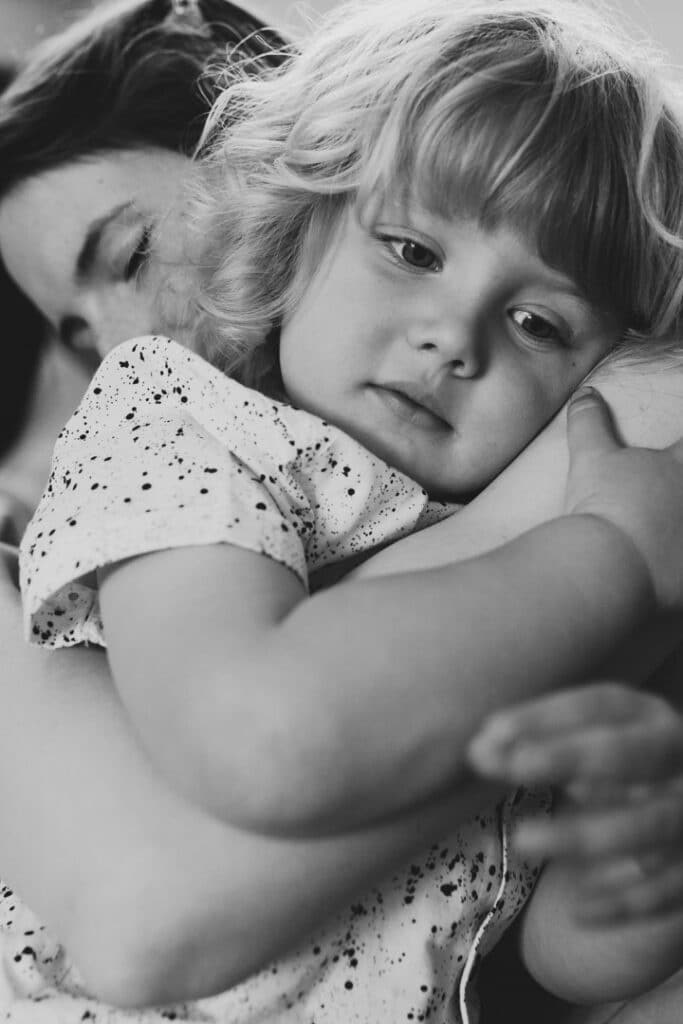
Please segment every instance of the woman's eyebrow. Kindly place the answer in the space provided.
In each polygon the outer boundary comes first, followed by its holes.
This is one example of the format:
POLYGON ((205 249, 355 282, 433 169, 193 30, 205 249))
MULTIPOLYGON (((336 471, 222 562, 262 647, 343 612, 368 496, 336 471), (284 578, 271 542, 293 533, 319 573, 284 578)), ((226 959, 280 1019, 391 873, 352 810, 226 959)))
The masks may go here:
POLYGON ((96 219, 90 224, 76 261, 75 272, 75 279, 78 284, 88 277, 93 268, 103 232, 110 223, 115 220, 126 210, 134 205, 132 200, 117 205, 102 216, 96 219))

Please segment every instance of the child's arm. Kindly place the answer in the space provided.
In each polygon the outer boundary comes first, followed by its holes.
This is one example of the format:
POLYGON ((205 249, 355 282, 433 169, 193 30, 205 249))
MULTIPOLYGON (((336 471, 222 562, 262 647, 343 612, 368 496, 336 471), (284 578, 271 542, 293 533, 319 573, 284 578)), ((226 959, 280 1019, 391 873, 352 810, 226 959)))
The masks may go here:
POLYGON ((223 825, 171 792, 141 753, 111 682, 103 652, 82 647, 50 653, 22 642, 19 596, 14 584, 15 556, 0 544, 0 660, 3 698, 3 740, 0 746, 0 862, 3 876, 66 947, 95 996, 119 1005, 161 1004, 205 996, 228 988, 287 950, 398 864, 424 848, 490 800, 490 787, 473 782, 452 796, 399 821, 372 830, 327 840, 287 841, 258 836, 223 825))
POLYGON ((507 702, 585 677, 656 608, 677 608, 682 592, 680 517, 674 511, 683 501, 682 445, 665 454, 622 449, 611 439, 599 404, 585 401, 574 409, 575 478, 583 477, 584 515, 563 517, 472 561, 426 572, 343 585, 305 601, 302 587, 288 570, 254 554, 227 546, 161 552, 116 566, 103 584, 101 598, 115 679, 144 741, 175 785, 222 817, 259 829, 338 829, 410 806, 451 785, 461 774, 464 743, 492 699, 491 688, 507 702), (593 487, 603 503, 591 501, 593 487))
MULTIPOLYGON (((280 843, 219 825, 168 792, 141 755, 114 692, 102 652, 82 648, 47 653, 22 644, 18 595, 9 578, 15 561, 7 550, 0 575, 0 660, 2 665, 4 741, 0 748, 0 817, 8 824, 0 838, 0 864, 25 898, 86 967, 86 977, 95 992, 115 1002, 165 1002, 219 990, 265 964, 270 957, 291 945, 302 931, 318 925, 333 908, 355 895, 395 862, 411 854, 447 825, 461 820, 468 808, 435 807, 421 819, 376 830, 374 852, 364 832, 349 841, 280 843), (274 898, 263 903, 264 881, 274 898), (79 840, 83 835, 97 838, 92 844, 79 840)), ((566 463, 563 421, 558 419, 502 477, 458 516, 389 548, 356 570, 368 575, 437 564, 446 557, 464 558, 509 537, 510 520, 525 530, 561 506, 566 463)), ((676 435, 667 417, 667 402, 682 375, 667 376, 662 392, 641 372, 631 385, 617 385, 609 397, 620 414, 639 409, 643 420, 631 432, 631 440, 663 445, 676 435), (640 394, 652 386, 654 394, 649 405, 640 394)), ((487 712, 500 703, 491 687, 487 712)))

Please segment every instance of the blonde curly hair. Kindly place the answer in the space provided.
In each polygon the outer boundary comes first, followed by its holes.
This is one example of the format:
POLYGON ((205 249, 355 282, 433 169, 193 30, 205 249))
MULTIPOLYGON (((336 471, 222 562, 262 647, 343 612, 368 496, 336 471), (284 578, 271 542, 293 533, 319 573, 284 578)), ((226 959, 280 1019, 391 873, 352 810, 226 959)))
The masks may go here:
POLYGON ((276 394, 278 326, 297 303, 350 203, 370 222, 383 197, 416 202, 442 216, 474 219, 485 231, 503 224, 521 233, 547 263, 572 278, 597 308, 618 315, 628 345, 670 337, 683 328, 683 143, 679 94, 665 76, 658 55, 641 40, 626 40, 604 13, 579 2, 512 2, 508 0, 368 0, 346 5, 324 20, 298 53, 279 72, 229 85, 213 108, 204 138, 205 171, 195 212, 202 284, 197 299, 199 348, 227 372, 250 384, 276 394))

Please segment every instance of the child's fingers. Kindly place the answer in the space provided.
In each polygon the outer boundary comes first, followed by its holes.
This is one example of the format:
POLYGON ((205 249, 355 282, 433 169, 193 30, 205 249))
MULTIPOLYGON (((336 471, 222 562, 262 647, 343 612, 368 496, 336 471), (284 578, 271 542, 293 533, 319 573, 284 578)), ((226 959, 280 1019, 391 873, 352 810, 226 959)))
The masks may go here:
POLYGON ((647 800, 596 809, 591 807, 565 805, 548 818, 521 821, 516 831, 515 842, 521 851, 534 856, 547 857, 567 857, 585 859, 603 859, 650 852, 654 849, 671 848, 683 844, 683 796, 680 784, 653 788, 647 800))
POLYGON ((630 919, 637 919, 665 913, 678 912, 683 908, 683 848, 679 847, 657 858, 657 863, 645 871, 637 858, 624 858, 606 862, 590 872, 580 884, 577 896, 577 916, 584 921, 598 924, 615 923, 630 919))

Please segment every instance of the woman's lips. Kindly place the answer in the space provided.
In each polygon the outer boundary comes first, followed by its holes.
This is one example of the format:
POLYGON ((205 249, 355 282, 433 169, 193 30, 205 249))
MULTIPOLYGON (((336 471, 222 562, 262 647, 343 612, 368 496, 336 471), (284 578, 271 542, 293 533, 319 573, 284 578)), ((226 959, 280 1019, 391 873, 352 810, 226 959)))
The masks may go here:
POLYGON ((441 413, 438 401, 432 394, 423 391, 411 383, 405 382, 392 382, 381 385, 375 384, 370 385, 371 392, 393 413, 401 419, 415 426, 434 431, 443 432, 452 430, 451 424, 447 421, 441 413))

